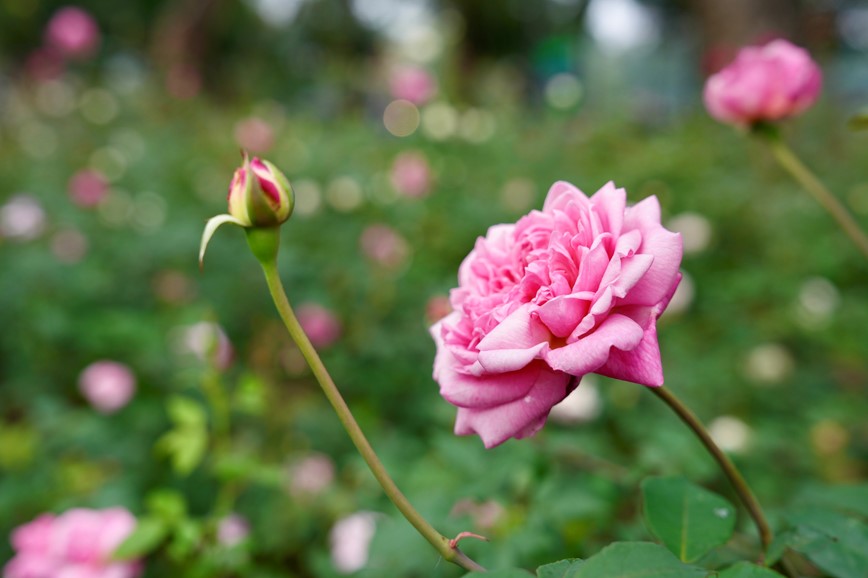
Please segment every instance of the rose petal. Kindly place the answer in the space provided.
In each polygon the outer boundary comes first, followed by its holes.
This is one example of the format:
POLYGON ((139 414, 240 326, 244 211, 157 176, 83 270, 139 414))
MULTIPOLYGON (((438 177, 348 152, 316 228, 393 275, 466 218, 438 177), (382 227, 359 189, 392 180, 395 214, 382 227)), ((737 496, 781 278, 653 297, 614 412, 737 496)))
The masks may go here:
POLYGON ((607 361, 610 351, 614 347, 623 350, 630 350, 637 346, 643 337, 644 331, 636 322, 626 316, 618 314, 611 314, 592 332, 586 335, 575 342, 559 348, 552 349, 545 353, 544 358, 553 369, 577 376, 581 376, 595 371, 607 361))

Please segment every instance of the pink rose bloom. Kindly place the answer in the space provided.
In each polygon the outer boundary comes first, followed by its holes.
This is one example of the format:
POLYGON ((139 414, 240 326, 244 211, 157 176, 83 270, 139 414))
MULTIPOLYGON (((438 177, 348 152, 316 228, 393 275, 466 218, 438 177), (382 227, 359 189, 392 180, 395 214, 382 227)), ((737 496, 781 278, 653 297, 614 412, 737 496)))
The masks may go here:
POLYGON ((45 35, 46 44, 53 48, 66 58, 86 58, 92 55, 98 47, 100 40, 100 34, 96 22, 90 14, 79 7, 67 6, 54 13, 46 28, 45 35))
POLYGON ((219 544, 223 546, 230 547, 237 545, 246 539, 250 533, 250 526, 246 518, 238 514, 233 513, 223 518, 219 523, 217 530, 217 539, 219 544))
POLYGON ((297 314, 299 322, 312 344, 316 347, 324 348, 331 345, 340 338, 342 331, 342 327, 340 322, 334 314, 328 309, 316 303, 305 303, 299 306, 297 314))
POLYGON ((438 347, 433 371, 443 397, 458 408, 455 434, 478 434, 489 448, 513 438, 531 436, 543 426, 551 408, 566 397, 584 374, 595 373, 651 386, 664 383, 656 332, 656 322, 678 285, 682 248, 680 236, 661 227, 659 201, 654 196, 626 208, 626 192, 609 183, 589 198, 572 185, 561 181, 551 187, 542 211, 533 211, 514 224, 493 226, 461 264, 458 287, 449 295, 454 311, 430 329, 438 347))
POLYGON ((111 557, 115 550, 132 532, 136 525, 136 519, 124 508, 111 508, 104 510, 74 509, 58 516, 45 514, 13 531, 11 542, 16 553, 4 569, 4 578, 51 578, 64 577, 87 578, 134 578, 140 574, 142 565, 138 562, 113 562, 111 557))
POLYGON ((763 121, 774 121, 799 114, 812 105, 818 97, 822 83, 821 71, 808 52, 784 40, 775 40, 761 47, 749 47, 742 49, 731 64, 709 78, 705 84, 704 100, 709 113, 720 122, 742 125, 763 121))
POLYGON ((435 78, 424 68, 413 66, 406 66, 396 69, 392 74, 390 80, 390 91, 393 99, 406 100, 417 105, 423 104, 432 98, 437 93, 437 86, 435 78))
POLYGON ((82 394, 97 411, 108 414, 113 413, 124 407, 130 400, 135 392, 136 380, 132 372, 126 365, 112 361, 103 360, 92 363, 83 370, 79 377, 79 388, 82 394))
POLYGON ((427 160, 423 154, 416 152, 404 152, 397 156, 393 164, 390 177, 391 182, 396 191, 407 197, 418 198, 427 195, 431 186, 431 171, 427 160))
POLYGON ((372 512, 362 511, 345 517, 336 522, 330 532, 331 559, 336 570, 343 574, 350 574, 362 569, 367 565, 370 545, 376 531, 376 514, 372 512))
POLYGON ((73 202, 78 205, 84 207, 91 207, 98 204, 108 193, 108 183, 106 179, 100 172, 93 170, 86 169, 78 172, 71 177, 68 184, 68 192, 73 202))
POLYGON ((275 138, 274 131, 271 125, 263 119, 256 117, 251 117, 238 122, 235 126, 234 134, 236 141, 243 150, 249 150, 255 153, 263 153, 268 151, 274 144, 275 138))

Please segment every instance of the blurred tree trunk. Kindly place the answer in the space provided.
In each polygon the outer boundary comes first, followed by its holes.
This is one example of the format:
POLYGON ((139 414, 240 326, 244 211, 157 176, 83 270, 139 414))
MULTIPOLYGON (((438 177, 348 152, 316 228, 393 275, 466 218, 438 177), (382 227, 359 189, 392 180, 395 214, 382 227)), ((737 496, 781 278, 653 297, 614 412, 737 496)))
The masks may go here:
POLYGON ((731 60, 738 48, 748 44, 756 44, 775 37, 796 38, 801 18, 799 0, 689 0, 689 4, 698 22, 704 58, 704 66, 707 72, 713 72, 731 60))

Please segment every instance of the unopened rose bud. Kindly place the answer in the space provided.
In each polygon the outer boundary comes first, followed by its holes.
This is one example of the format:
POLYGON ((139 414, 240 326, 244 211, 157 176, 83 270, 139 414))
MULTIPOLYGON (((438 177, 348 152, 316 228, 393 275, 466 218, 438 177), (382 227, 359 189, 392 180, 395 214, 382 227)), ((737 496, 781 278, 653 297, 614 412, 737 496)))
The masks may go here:
POLYGON ((247 227, 272 227, 285 222, 291 215, 294 203, 294 193, 285 175, 271 163, 254 157, 251 161, 245 153, 243 165, 236 170, 230 185, 228 197, 229 214, 247 227))

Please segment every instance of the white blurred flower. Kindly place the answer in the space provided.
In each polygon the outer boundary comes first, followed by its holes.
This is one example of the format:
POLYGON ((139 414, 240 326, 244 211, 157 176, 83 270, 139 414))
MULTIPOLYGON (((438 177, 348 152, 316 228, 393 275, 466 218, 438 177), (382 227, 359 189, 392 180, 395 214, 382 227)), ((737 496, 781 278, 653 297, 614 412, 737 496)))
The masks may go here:
POLYGON ((810 328, 823 326, 829 322, 840 304, 840 296, 837 288, 829 280, 819 277, 809 279, 803 283, 799 291, 797 307, 797 319, 805 326, 810 328))
POLYGON ((709 433, 717 445, 724 451, 737 452, 743 451, 749 443, 751 435, 751 430, 744 422, 737 418, 732 416, 721 416, 713 420, 709 425, 709 433))
POLYGON ((316 495, 323 491, 334 481, 335 467, 331 458, 323 454, 313 453, 292 464, 289 469, 289 485, 290 493, 295 496, 316 495))
POLYGON ((551 419, 562 424, 573 424, 591 420, 598 416, 602 408, 601 400, 596 380, 592 375, 585 375, 582 379, 580 385, 563 400, 552 408, 550 415, 551 419))
POLYGON ((685 212, 670 218, 667 224, 667 228, 682 234, 683 248, 685 254, 693 254, 701 252, 707 248, 712 238, 712 227, 710 221, 701 214, 692 212, 685 212))
POLYGON ((39 236, 45 230, 45 212, 40 203, 32 196, 25 194, 18 194, 9 199, 0 209, 0 236, 22 241, 31 240, 39 236))
POLYGON ((368 561, 370 544, 376 531, 376 514, 372 512, 360 511, 339 520, 332 528, 330 534, 331 557, 334 566, 340 573, 349 574, 364 568, 368 561))
POLYGON ((695 296, 695 286, 691 276, 682 270, 682 279, 667 307, 666 311, 667 317, 685 312, 689 308, 693 301, 695 296))
POLYGON ((786 348, 779 344, 773 343, 757 345, 748 354, 744 368, 745 375, 751 380, 758 384, 767 385, 775 385, 785 380, 793 370, 795 364, 791 354, 786 348))

